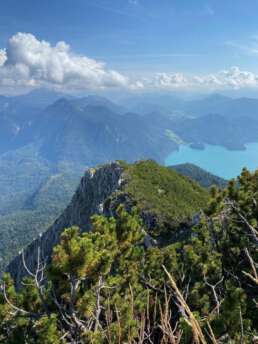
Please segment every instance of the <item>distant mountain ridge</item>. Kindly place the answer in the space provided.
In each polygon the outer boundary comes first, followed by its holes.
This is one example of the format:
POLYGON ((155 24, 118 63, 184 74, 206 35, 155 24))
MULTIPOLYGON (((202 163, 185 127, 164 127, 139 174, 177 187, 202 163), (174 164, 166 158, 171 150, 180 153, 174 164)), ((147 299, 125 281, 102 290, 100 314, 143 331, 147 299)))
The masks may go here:
POLYGON ((214 93, 209 95, 190 100, 173 95, 142 94, 125 100, 122 104, 124 104, 128 107, 134 109, 143 114, 147 114, 153 111, 157 111, 170 116, 171 113, 178 113, 185 117, 191 117, 189 118, 204 116, 211 113, 215 113, 232 118, 247 116, 253 118, 258 118, 258 98, 250 98, 246 97, 234 98, 217 93, 214 93))
POLYGON ((160 161, 160 151, 164 149, 167 153, 173 149, 173 143, 163 134, 163 140, 159 140, 162 135, 160 127, 150 127, 146 120, 140 116, 135 114, 125 114, 122 116, 103 106, 89 105, 83 108, 78 108, 74 103, 64 99, 60 99, 44 111, 35 125, 30 127, 29 130, 33 136, 33 141, 39 144, 41 153, 45 158, 56 161, 66 160, 77 161, 84 163, 90 166, 115 159, 124 159, 130 161, 149 157, 160 161))
POLYGON ((60 161, 64 160, 75 161, 88 165, 93 165, 107 161, 117 159, 123 159, 131 161, 143 158, 152 158, 161 161, 162 158, 160 152, 164 152, 168 153, 175 148, 174 143, 166 137, 165 132, 164 124, 161 123, 155 127, 148 123, 148 119, 136 114, 128 113, 122 114, 113 111, 122 109, 104 98, 91 96, 86 98, 74 99, 60 98, 38 113, 33 116, 30 120, 25 120, 22 127, 21 126, 17 132, 13 133, 15 127, 18 123, 10 113, 7 121, 6 116, 2 116, 2 127, 8 127, 5 131, 6 135, 2 137, 2 152, 22 147, 26 145, 31 144, 38 148, 42 157, 51 161, 60 161))
POLYGON ((170 166, 168 167, 175 170, 179 173, 192 179, 199 183, 202 187, 208 188, 214 185, 220 188, 224 188, 228 185, 228 181, 213 174, 201 168, 200 167, 190 163, 184 163, 186 164, 181 164, 170 166))
POLYGON ((89 95, 89 96, 81 98, 77 98, 72 100, 72 104, 76 106, 82 110, 88 106, 100 106, 105 107, 114 112, 121 114, 123 114, 127 112, 126 108, 122 107, 115 103, 104 97, 93 95, 89 95))
MULTIPOLYGON (((123 159, 131 161, 143 158, 152 158, 162 162, 166 155, 178 147, 178 142, 181 141, 192 144, 209 144, 222 145, 229 149, 243 149, 246 143, 258 141, 258 100, 245 98, 234 99, 217 94, 198 100, 186 101, 171 97, 160 96, 155 98, 158 103, 149 103, 146 109, 138 107, 143 113, 128 112, 127 108, 110 101, 104 97, 91 95, 81 98, 77 98, 45 90, 36 90, 29 94, 15 97, 0 97, 0 154, 30 144, 40 148, 39 153, 43 152, 44 158, 57 161, 69 159, 76 160, 88 165, 93 165, 115 159, 123 159), (173 135, 180 139, 173 141, 173 135), (168 137, 167 131, 174 133, 168 137)), ((137 103, 132 108, 137 108, 137 103)))

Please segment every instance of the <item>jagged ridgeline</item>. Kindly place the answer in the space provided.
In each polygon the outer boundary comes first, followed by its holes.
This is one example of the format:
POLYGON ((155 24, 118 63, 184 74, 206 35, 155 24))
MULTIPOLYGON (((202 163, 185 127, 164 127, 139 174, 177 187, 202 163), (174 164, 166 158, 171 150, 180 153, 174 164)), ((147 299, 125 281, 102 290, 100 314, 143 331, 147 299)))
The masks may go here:
POLYGON ((258 253, 257 249, 258 237, 257 227, 258 201, 258 172, 251 174, 245 169, 236 182, 232 180, 226 189, 220 191, 213 186, 210 197, 207 191, 194 182, 172 170, 162 167, 151 161, 130 165, 120 162, 107 165, 87 171, 71 203, 63 214, 43 236, 35 241, 18 257, 11 263, 8 269, 19 288, 17 292, 9 275, 4 275, 0 297, 0 342, 7 343, 108 343, 187 343, 205 344, 212 343, 255 343, 257 339, 258 323, 258 284, 257 271, 258 253), (21 285, 21 278, 26 274, 26 278, 21 285), (44 260, 50 257, 46 266, 44 260))

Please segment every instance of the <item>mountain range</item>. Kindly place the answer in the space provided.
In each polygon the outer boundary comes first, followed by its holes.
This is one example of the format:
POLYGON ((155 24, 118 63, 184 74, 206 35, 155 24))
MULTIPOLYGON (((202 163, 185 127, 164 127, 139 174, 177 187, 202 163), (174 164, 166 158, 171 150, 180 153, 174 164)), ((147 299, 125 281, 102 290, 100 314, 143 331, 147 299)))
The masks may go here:
MULTIPOLYGON (((167 155, 178 148, 180 144, 190 144, 202 149, 206 143, 222 145, 230 149, 244 149, 244 144, 258 140, 258 119, 257 114, 258 100, 245 98, 234 99, 220 95, 213 95, 201 99, 188 101, 172 96, 135 96, 126 101, 113 102, 103 96, 89 95, 80 98, 45 90, 37 90, 28 94, 12 97, 0 96, 0 219, 2 230, 2 247, 1 252, 2 266, 23 246, 28 244, 39 231, 44 231, 67 204, 78 181, 86 168, 116 160, 125 160, 129 162, 144 159, 152 159, 162 163, 167 155), (44 185, 52 181, 53 190, 64 183, 65 198, 62 192, 56 192, 54 200, 50 193, 44 193, 44 185), (43 217, 38 217, 39 199, 43 199, 43 203, 60 205, 44 211, 43 217), (29 220, 26 227, 21 219, 39 219, 37 223, 33 220, 29 220), (25 227, 29 234, 24 236, 25 227), (148 105, 145 113, 144 104, 148 105), (7 250, 11 255, 6 255, 7 250), (137 113, 137 107, 141 112, 137 113)), ((227 183, 195 167, 186 165, 182 167, 175 167, 181 173, 196 180, 207 188, 214 183, 223 188, 227 183)))
POLYGON ((243 149, 246 143, 257 141, 258 119, 258 100, 246 98, 234 99, 216 94, 198 100, 186 101, 172 97, 162 97, 145 100, 146 108, 136 96, 130 107, 125 101, 118 105, 101 96, 89 96, 78 98, 48 91, 37 90, 29 94, 21 96, 0 98, 0 154, 30 145, 39 151, 39 156, 51 161, 75 161, 89 166, 117 159, 132 161, 143 158, 152 158, 162 162, 168 153, 176 149, 180 143, 199 145, 211 144, 222 145, 230 149, 243 149), (138 113, 129 109, 140 110, 138 113))

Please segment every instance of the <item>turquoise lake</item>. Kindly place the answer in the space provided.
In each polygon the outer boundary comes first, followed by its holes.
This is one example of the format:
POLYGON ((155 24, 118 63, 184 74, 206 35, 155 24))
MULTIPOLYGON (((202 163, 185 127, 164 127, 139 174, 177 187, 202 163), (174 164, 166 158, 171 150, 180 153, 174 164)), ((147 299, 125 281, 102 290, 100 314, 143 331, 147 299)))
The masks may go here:
POLYGON ((204 169, 214 174, 227 179, 233 178, 237 176, 241 171, 244 166, 253 171, 258 168, 258 143, 251 143, 246 145, 246 150, 240 151, 231 151, 221 146, 206 145, 204 150, 200 150, 194 149, 186 145, 180 146, 179 151, 173 152, 166 158, 165 163, 167 165, 174 165, 184 163, 191 163, 195 164, 204 169))

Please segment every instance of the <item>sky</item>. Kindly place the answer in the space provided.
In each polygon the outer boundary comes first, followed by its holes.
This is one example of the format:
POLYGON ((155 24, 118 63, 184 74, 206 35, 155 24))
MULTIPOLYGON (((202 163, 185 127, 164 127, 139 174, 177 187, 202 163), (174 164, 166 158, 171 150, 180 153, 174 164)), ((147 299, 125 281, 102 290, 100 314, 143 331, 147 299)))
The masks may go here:
POLYGON ((250 0, 130 0, 2 0, 0 7, 0 92, 5 93, 38 87, 47 87, 73 91, 107 89, 123 89, 131 91, 163 90, 167 91, 177 89, 204 90, 258 88, 258 0, 250 0))

